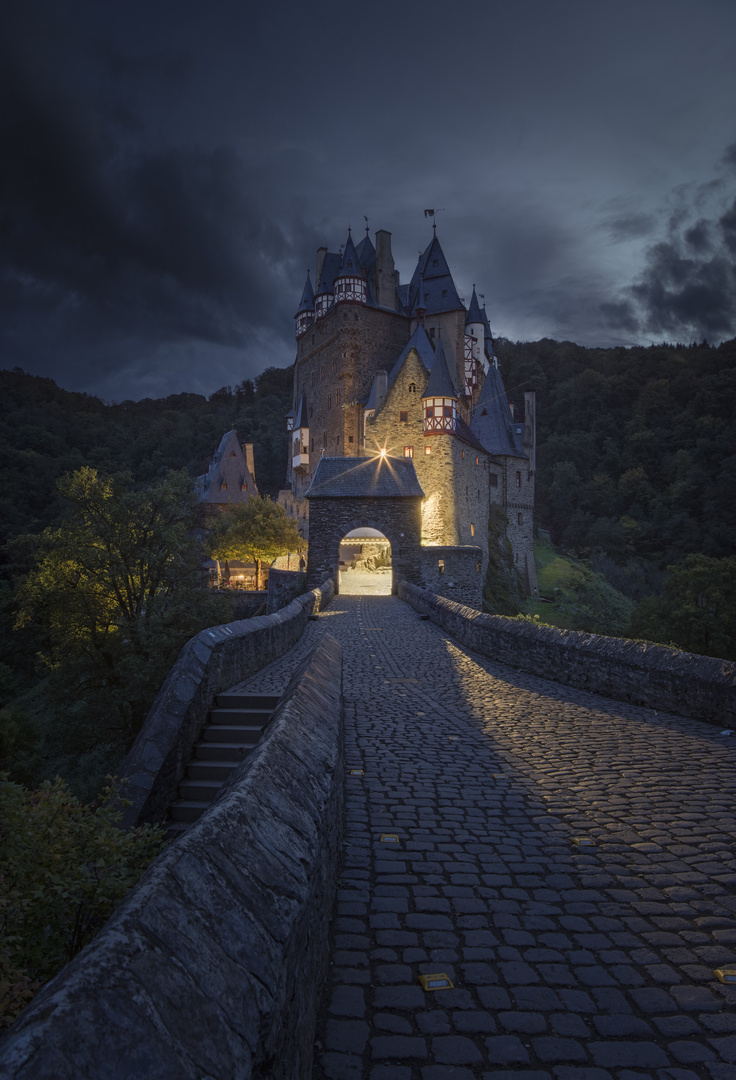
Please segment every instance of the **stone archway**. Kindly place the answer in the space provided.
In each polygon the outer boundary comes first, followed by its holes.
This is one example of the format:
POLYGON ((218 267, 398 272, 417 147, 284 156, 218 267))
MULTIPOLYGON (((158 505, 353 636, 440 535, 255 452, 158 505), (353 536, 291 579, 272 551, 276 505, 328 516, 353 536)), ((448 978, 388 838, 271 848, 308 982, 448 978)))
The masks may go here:
POLYGON ((340 543, 338 551, 339 566, 338 577, 338 591, 343 594, 362 595, 391 595, 393 584, 393 572, 392 545, 388 538, 378 529, 371 526, 358 526, 347 533, 340 543))
POLYGON ((309 503, 308 589, 319 585, 327 576, 332 577, 339 592, 340 544, 346 535, 357 528, 371 528, 385 536, 391 546, 392 565, 391 584, 393 593, 397 591, 400 578, 421 583, 421 503, 423 493, 417 481, 412 462, 408 459, 321 459, 307 496, 309 503), (324 481, 321 476, 323 472, 328 474, 324 481))

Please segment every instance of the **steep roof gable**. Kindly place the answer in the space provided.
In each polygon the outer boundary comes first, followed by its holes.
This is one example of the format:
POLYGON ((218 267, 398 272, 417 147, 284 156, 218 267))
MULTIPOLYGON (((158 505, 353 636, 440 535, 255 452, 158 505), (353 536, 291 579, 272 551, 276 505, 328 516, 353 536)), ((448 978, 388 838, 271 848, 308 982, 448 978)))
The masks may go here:
POLYGON ((484 321, 483 315, 477 298, 475 286, 473 286, 473 289, 470 306, 469 306, 466 318, 466 324, 479 323, 483 323, 484 321))
POLYGON ((409 286, 408 306, 411 312, 415 313, 418 301, 428 314, 465 309, 458 294, 447 262, 436 234, 429 245, 420 256, 409 286), (423 296, 418 295, 421 285, 423 296))
POLYGON ((315 307, 314 294, 309 271, 308 270, 307 276, 299 306, 297 310, 297 314, 307 311, 313 311, 315 307))
POLYGON ((525 457, 515 432, 510 409, 501 377, 496 367, 491 365, 482 388, 470 426, 471 430, 488 452, 498 455, 525 457))
POLYGON ((435 397, 458 398, 458 394, 454 386, 448 369, 441 337, 439 337, 435 352, 429 379, 422 398, 435 397))
POLYGON ((254 476, 250 472, 236 432, 233 428, 224 435, 206 473, 198 477, 195 484, 195 490, 199 501, 212 504, 221 504, 246 502, 253 495, 258 494, 254 476))
POLYGON ((415 350, 427 371, 431 370, 434 360, 434 350, 430 340, 423 326, 419 325, 414 332, 389 373, 388 386, 391 387, 402 368, 406 359, 411 351, 415 350))

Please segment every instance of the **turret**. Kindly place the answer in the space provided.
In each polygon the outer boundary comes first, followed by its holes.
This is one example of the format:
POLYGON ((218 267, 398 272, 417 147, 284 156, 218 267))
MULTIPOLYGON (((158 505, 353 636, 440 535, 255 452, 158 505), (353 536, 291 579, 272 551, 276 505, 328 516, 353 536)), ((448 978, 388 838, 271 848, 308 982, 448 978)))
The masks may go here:
POLYGON ((335 290, 334 297, 335 303, 349 301, 366 303, 366 279, 359 261, 350 230, 339 272, 335 279, 334 286, 335 290))
POLYGON ((471 396, 479 381, 480 372, 485 370, 485 327, 481 310, 478 301, 474 284, 470 306, 467 312, 465 323, 465 340, 464 371, 466 392, 471 396))
POLYGON ((457 426, 457 417, 458 395, 450 376, 440 335, 437 345, 428 383, 422 398, 424 406, 424 435, 440 433, 455 433, 457 426))
POLYGON ((315 307, 315 300, 309 272, 308 270, 306 281, 299 306, 295 316, 296 324, 296 336, 298 338, 312 326, 316 318, 315 307))

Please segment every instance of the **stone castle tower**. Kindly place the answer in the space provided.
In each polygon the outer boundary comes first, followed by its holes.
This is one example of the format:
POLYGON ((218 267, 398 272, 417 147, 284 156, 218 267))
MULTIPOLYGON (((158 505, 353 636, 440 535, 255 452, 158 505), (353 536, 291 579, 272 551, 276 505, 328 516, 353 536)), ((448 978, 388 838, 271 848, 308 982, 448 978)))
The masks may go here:
POLYGON ((447 596, 453 591, 447 578, 438 580, 437 565, 444 572, 445 560, 432 558, 439 547, 466 552, 465 564, 479 579, 456 590, 456 597, 477 596, 488 556, 490 508, 498 506, 513 559, 529 592, 537 591, 532 544, 535 456, 534 394, 525 395, 525 420, 513 419, 495 357, 489 319, 474 290, 468 308, 459 296, 436 232, 419 258, 410 282, 402 285, 392 257, 390 232, 377 231, 375 248, 367 233, 356 247, 350 232, 340 254, 318 249, 314 286, 309 273, 295 317, 297 345, 294 373, 293 411, 287 419, 292 438, 288 472, 290 487, 280 498, 309 539, 309 498, 318 494, 320 476, 314 477, 323 458, 357 459, 355 466, 380 458, 411 458, 423 496, 421 506, 422 582, 447 596))

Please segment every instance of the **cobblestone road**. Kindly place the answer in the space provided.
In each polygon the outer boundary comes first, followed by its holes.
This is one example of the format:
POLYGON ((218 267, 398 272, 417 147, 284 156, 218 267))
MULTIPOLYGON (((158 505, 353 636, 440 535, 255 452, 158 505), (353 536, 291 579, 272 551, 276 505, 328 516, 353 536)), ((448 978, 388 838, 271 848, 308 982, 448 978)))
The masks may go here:
POLYGON ((293 668, 325 629, 340 640, 345 651, 346 765, 364 774, 347 776, 344 861, 332 929, 332 953, 315 1053, 314 1080, 642 1080, 734 1080, 736 1074, 736 988, 719 984, 712 969, 736 964, 736 738, 723 737, 717 728, 612 701, 520 673, 463 650, 396 597, 337 597, 287 658, 256 675, 249 685, 280 691, 293 668), (455 988, 425 992, 417 977, 445 972, 455 988), (595 847, 578 846, 575 838, 593 840, 595 847))

